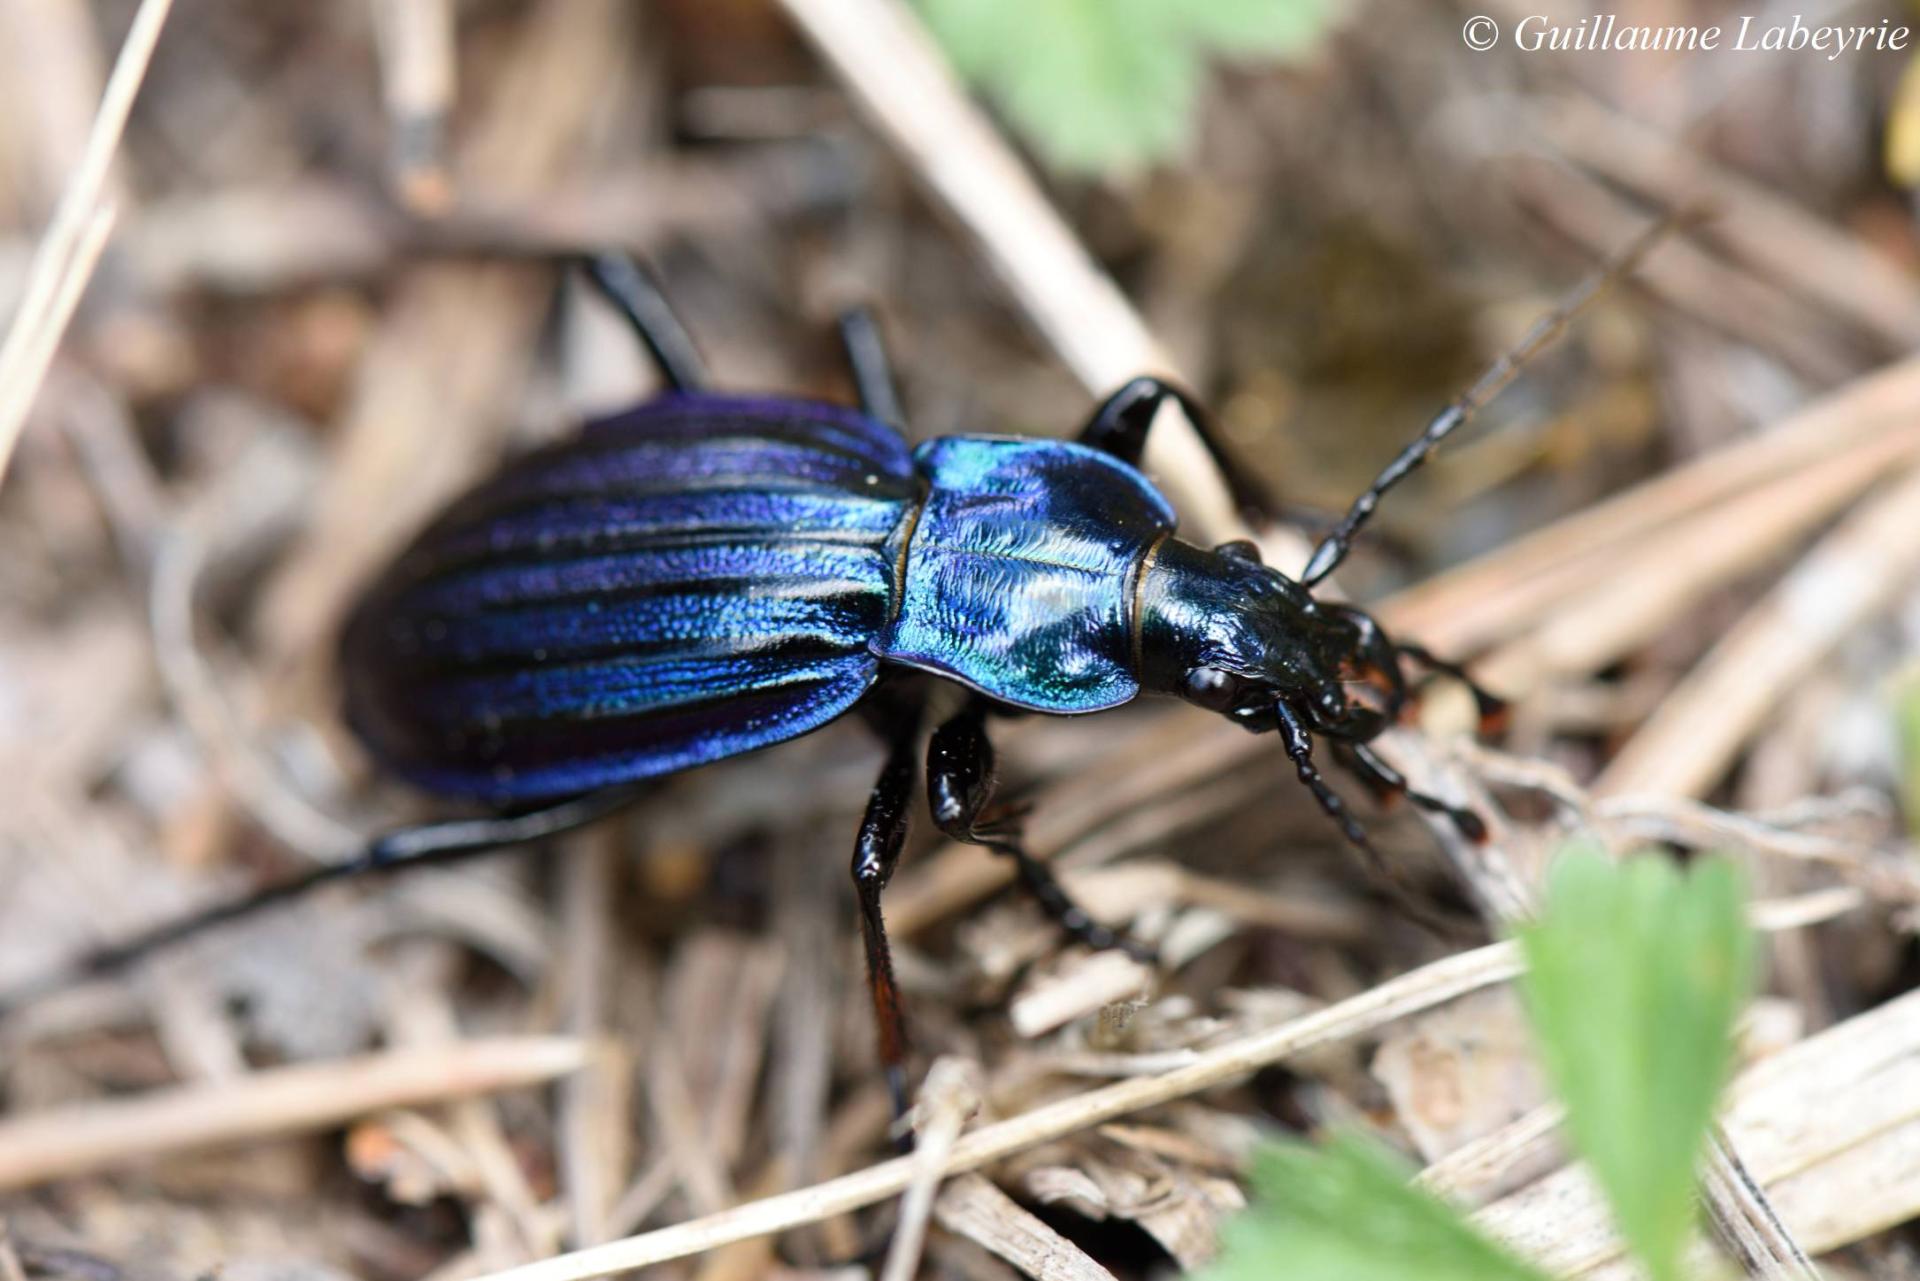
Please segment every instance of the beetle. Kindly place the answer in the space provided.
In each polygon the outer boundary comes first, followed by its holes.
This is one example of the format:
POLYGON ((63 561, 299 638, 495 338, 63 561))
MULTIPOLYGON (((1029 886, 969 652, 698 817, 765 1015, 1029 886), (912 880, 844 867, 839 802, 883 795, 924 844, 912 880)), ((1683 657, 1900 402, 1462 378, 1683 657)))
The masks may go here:
POLYGON ((852 864, 882 1064, 901 1107, 908 1042, 880 903, 905 841, 915 781, 923 772, 933 819, 948 836, 1007 855, 1038 902, 1076 939, 1151 959, 1151 950, 1095 922, 1022 845, 1017 811, 997 802, 989 717, 1011 713, 1090 715, 1150 694, 1172 695, 1278 740, 1302 782, 1351 843, 1372 855, 1365 832, 1318 768, 1316 738, 1373 788, 1446 816, 1469 838, 1485 836, 1477 815, 1414 789, 1370 745, 1409 705, 1411 668, 1463 680, 1489 723, 1501 706, 1458 667, 1392 638, 1361 609, 1315 595, 1387 493, 1476 411, 1611 278, 1628 270, 1665 227, 1657 224, 1583 284, 1402 451, 1321 541, 1298 580, 1264 564, 1251 542, 1201 546, 1178 536, 1175 510, 1139 469, 1152 423, 1168 400, 1182 408, 1244 505, 1263 502, 1192 395, 1162 378, 1138 377, 1104 400, 1073 440, 959 434, 909 447, 877 329, 864 311, 841 323, 860 407, 712 392, 693 342, 647 274, 617 254, 584 259, 587 272, 651 352, 667 391, 506 465, 446 509, 367 589, 345 625, 340 651, 346 721, 382 766, 425 790, 486 806, 493 816, 432 823, 379 837, 361 856, 87 956, 77 971, 98 975, 206 926, 362 871, 458 858, 571 830, 627 804, 644 781, 799 737, 858 707, 885 742, 887 754, 854 842, 852 864), (962 688, 962 706, 932 729, 921 764, 928 676, 962 688))

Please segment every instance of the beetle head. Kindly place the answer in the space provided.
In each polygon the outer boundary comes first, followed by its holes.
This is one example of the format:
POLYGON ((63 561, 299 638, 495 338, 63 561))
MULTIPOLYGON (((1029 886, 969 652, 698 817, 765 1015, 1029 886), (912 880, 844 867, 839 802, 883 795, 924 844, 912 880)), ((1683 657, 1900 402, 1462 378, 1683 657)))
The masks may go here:
POLYGON ((1372 618, 1351 606, 1316 601, 1305 587, 1260 562, 1250 544, 1228 544, 1211 552, 1169 539, 1142 583, 1141 664, 1144 683, 1222 714, 1257 732, 1275 727, 1275 703, 1285 702, 1318 733, 1359 742, 1375 737, 1398 716, 1407 698, 1397 650, 1372 618))

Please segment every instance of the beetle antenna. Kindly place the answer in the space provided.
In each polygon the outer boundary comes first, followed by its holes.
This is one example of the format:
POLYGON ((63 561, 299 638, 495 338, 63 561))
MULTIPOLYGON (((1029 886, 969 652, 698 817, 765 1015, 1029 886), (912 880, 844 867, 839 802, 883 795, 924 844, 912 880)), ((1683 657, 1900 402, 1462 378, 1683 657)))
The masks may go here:
POLYGON ((1555 338, 1610 284, 1632 272, 1657 243, 1682 226, 1700 220, 1705 211, 1697 207, 1688 207, 1655 221, 1575 287, 1551 311, 1539 319, 1513 348, 1499 356, 1464 393, 1433 418, 1419 436, 1399 453, 1352 504, 1340 522, 1317 546, 1302 576, 1301 583, 1310 588, 1324 579, 1347 557, 1354 536, 1370 519, 1384 494, 1426 461, 1439 444, 1508 386, 1524 365, 1555 338))

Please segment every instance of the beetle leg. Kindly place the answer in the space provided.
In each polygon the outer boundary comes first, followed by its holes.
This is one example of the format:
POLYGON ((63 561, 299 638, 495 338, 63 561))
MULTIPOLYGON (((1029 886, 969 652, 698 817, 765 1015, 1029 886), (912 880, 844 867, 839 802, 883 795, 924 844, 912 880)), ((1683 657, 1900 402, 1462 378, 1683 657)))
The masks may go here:
POLYGON ((929 804, 936 823, 951 838, 983 847, 1014 860, 1022 886, 1071 937, 1095 949, 1118 948, 1146 964, 1157 964, 1155 950, 1098 922, 1072 900, 1046 863, 1027 852, 1020 835, 1021 806, 991 806, 996 781, 994 752, 984 724, 984 707, 978 699, 936 729, 930 742, 927 770, 929 804))
POLYGON ((1285 751, 1295 767, 1299 780, 1312 794, 1323 811, 1337 823, 1348 842, 1360 852, 1372 876, 1390 891, 1410 916, 1424 926, 1444 936, 1457 935, 1456 926, 1425 907, 1380 853, 1344 802, 1321 775, 1313 758, 1311 733, 1299 713, 1283 700, 1275 703, 1278 730, 1285 751))
POLYGON ((1508 705, 1504 699, 1486 690, 1460 665, 1440 658, 1420 644, 1401 643, 1394 646, 1402 655, 1431 670, 1449 676, 1464 685, 1474 698, 1479 720, 1479 732, 1484 737, 1496 737, 1505 726, 1508 714, 1508 705))
POLYGON ((893 734, 889 754, 874 787, 856 839, 851 871, 858 900, 877 1035, 877 1047, 897 1117, 906 1114, 907 1102, 905 1067, 908 1045, 903 1004, 895 976, 881 908, 881 896, 894 871, 909 828, 912 790, 917 770, 916 745, 918 722, 910 719, 893 734))
POLYGON ((904 425, 905 419, 888 355, 875 315, 869 307, 857 306, 842 312, 839 318, 839 330, 862 410, 871 418, 897 429, 904 425))
POLYGON ((1179 404, 1224 479, 1234 501, 1244 515, 1271 520, 1280 508, 1264 484, 1230 454, 1211 418, 1189 392, 1154 376, 1139 376, 1128 382, 1104 401, 1080 431, 1077 440, 1136 467, 1142 463, 1150 427, 1168 398, 1179 404))
POLYGON ((1345 751, 1336 753, 1353 771, 1388 795, 1403 796, 1421 809, 1446 816, 1463 836, 1476 843, 1486 841, 1488 834, 1486 823, 1474 811, 1453 805, 1440 798, 1413 788, 1402 773, 1379 756, 1368 744, 1355 742, 1340 745, 1345 751))
POLYGON ((294 899, 319 886, 368 874, 406 867, 446 865, 511 846, 536 842, 580 828, 625 807, 639 795, 639 787, 604 789, 521 815, 444 821, 400 829, 373 839, 359 856, 311 870, 305 874, 253 894, 166 922, 124 941, 84 955, 61 970, 0 995, 0 1014, 84 981, 119 972, 138 961, 208 929, 233 922, 294 899))
POLYGON ((622 253, 602 252, 584 256, 581 263, 590 279, 609 302, 620 311, 652 356, 662 378, 676 391, 700 391, 709 384, 704 363, 695 344, 655 280, 633 257, 622 253))

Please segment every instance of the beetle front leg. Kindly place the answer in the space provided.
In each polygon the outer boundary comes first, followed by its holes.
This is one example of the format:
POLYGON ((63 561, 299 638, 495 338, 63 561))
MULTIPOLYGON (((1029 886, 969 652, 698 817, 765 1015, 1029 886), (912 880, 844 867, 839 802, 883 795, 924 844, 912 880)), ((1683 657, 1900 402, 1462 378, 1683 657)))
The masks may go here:
POLYGON ((1486 738, 1497 738, 1505 728, 1509 709, 1505 700, 1487 690, 1461 665, 1439 658, 1423 646, 1411 643, 1400 643, 1395 647, 1402 656, 1432 671, 1451 677, 1462 684, 1474 699, 1479 720, 1479 734, 1486 738))
MULTIPOLYGON (((1346 804, 1327 782, 1314 761, 1311 731, 1303 717, 1283 700, 1273 705, 1283 748, 1294 765, 1299 781, 1306 786, 1322 810, 1338 825, 1348 842, 1360 852, 1370 874, 1399 900, 1401 907, 1416 921, 1445 938, 1458 935, 1456 925, 1425 907, 1381 854, 1346 804)), ((1390 787, 1384 779, 1369 780, 1390 787)))
POLYGON ((1073 938, 1095 949, 1117 948, 1145 964, 1157 964, 1155 950, 1094 920, 1084 909, 1075 904, 1045 862, 1032 856, 1024 847, 1019 830, 1020 810, 991 804, 996 781, 994 750, 986 732, 984 705, 977 699, 934 731, 930 744, 927 767, 929 805, 936 823, 950 838, 977 845, 1014 860, 1021 884, 1047 914, 1073 938))
POLYGON ((1077 437, 1078 442, 1110 454, 1134 467, 1141 465, 1151 425, 1167 399, 1179 404, 1222 476, 1237 507, 1245 514, 1272 520, 1279 507, 1263 483, 1230 454, 1208 414, 1190 393, 1158 377, 1144 376, 1134 378, 1109 397, 1090 418, 1077 437))
POLYGON ((1476 813, 1414 788, 1402 773, 1382 758, 1367 743, 1336 744, 1336 756, 1352 771, 1387 796, 1403 796, 1416 806, 1428 812, 1445 816, 1464 837, 1477 843, 1488 839, 1486 822, 1476 813))

